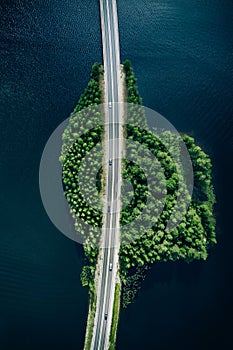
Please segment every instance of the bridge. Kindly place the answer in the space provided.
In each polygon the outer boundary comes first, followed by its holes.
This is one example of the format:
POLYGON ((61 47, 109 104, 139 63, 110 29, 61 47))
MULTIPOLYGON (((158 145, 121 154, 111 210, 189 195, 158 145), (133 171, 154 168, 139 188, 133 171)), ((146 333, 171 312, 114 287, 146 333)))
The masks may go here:
POLYGON ((104 217, 102 235, 102 248, 100 249, 99 270, 96 292, 97 297, 93 333, 91 345, 92 350, 108 349, 110 332, 112 320, 113 308, 118 265, 118 259, 120 243, 120 209, 121 205, 120 201, 121 187, 121 171, 123 139, 122 121, 123 115, 122 105, 117 102, 123 102, 122 87, 122 79, 120 61, 119 32, 116 0, 100 0, 100 9, 102 38, 105 88, 104 92, 105 98, 105 148, 104 152, 105 162, 105 184, 104 207, 104 217))

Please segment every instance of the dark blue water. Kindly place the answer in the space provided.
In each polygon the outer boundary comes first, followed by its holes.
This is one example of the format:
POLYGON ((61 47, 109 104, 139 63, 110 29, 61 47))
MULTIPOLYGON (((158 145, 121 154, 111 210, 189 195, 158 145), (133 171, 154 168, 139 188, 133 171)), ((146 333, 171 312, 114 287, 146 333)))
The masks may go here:
POLYGON ((40 159, 45 143, 52 132, 71 112, 89 79, 89 73, 93 62, 101 60, 101 41, 99 30, 98 3, 94 2, 91 7, 84 1, 43 1, 2 0, 0 4, 1 14, 1 23, 0 46, 1 50, 0 123, 1 137, 0 160, 2 189, 0 193, 1 213, 0 263, 0 348, 5 350, 12 349, 82 349, 83 345, 88 307, 88 293, 81 285, 79 276, 83 262, 82 249, 58 232, 49 220, 44 210, 40 197, 38 183, 38 172, 40 159))
MULTIPOLYGON (((1 138, 0 159, 2 189, 0 193, 1 213, 0 257, 0 343, 2 349, 82 349, 88 308, 88 292, 80 286, 79 276, 83 262, 82 249, 59 233, 50 222, 41 203, 38 185, 38 167, 44 144, 56 126, 68 116, 88 81, 92 63, 101 60, 101 42, 99 24, 98 1, 56 0, 0 0, 1 18, 0 45, 1 50, 0 121, 1 138)), ((232 49, 233 25, 233 3, 229 0, 196 0, 132 1, 118 0, 122 59, 131 58, 138 80, 139 89, 145 105, 161 113, 181 131, 190 132, 212 157, 214 166, 214 179, 218 202, 216 208, 218 238, 219 244, 213 249, 207 262, 187 264, 181 263, 158 264, 150 271, 136 302, 121 313, 118 336, 117 349, 123 350, 140 349, 201 349, 229 348, 231 343, 232 315, 233 310, 232 261, 231 195, 232 173, 233 56, 232 49)))
POLYGON ((144 105, 156 110, 166 117, 179 131, 191 133, 202 147, 211 155, 214 166, 214 180, 217 198, 216 212, 218 237, 218 244, 210 253, 209 259, 205 263, 196 262, 189 265, 182 263, 174 263, 158 264, 151 270, 135 304, 130 306, 128 310, 121 313, 117 346, 118 349, 156 349, 160 350, 175 349, 208 349, 231 348, 233 343, 231 336, 232 330, 233 299, 232 248, 233 241, 232 234, 232 166, 233 120, 233 5, 233 1, 200 0, 128 1, 118 0, 119 8, 120 32, 123 59, 128 58, 132 61, 138 80, 139 89, 144 101, 144 105))

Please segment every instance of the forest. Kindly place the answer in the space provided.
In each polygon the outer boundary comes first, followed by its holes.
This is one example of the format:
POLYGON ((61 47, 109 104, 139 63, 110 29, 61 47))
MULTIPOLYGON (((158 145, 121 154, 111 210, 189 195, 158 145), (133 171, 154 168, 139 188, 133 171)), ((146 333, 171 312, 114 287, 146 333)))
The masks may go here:
MULTIPOLYGON (((124 64, 124 68, 128 107, 127 113, 127 122, 125 126, 126 144, 126 156, 123 162, 122 175, 123 179, 121 223, 120 274, 123 288, 122 303, 123 307, 129 305, 135 298, 148 269, 155 263, 181 259, 189 263, 195 260, 206 260, 210 246, 216 243, 215 222, 213 211, 215 198, 212 182, 212 166, 210 158, 195 141, 191 136, 184 134, 179 136, 169 131, 163 131, 159 136, 148 128, 146 118, 142 108, 142 99, 139 94, 136 80, 130 61, 126 60, 124 64), (184 179, 186 175, 180 171, 181 165, 180 155, 174 156, 170 149, 178 149, 181 141, 185 143, 192 163, 194 182, 193 193, 191 197, 184 179), (173 229, 167 229, 168 221, 172 219, 173 229), (174 211, 178 197, 179 199, 179 209, 174 211), (143 155, 141 163, 137 160, 143 151, 143 155), (143 166, 148 170, 148 174, 143 170, 143 166), (127 159, 127 152, 132 156, 127 159), (190 203, 186 209, 186 202, 190 203), (169 141, 170 147, 166 147, 169 141)), ((88 286, 93 293, 95 269, 98 255, 98 246, 102 224, 103 210, 101 197, 104 189, 104 172, 102 166, 103 151, 102 147, 103 133, 102 111, 100 105, 103 101, 100 81, 103 75, 103 68, 99 63, 95 63, 92 69, 90 81, 70 117, 68 125, 63 134, 63 142, 60 159, 63 171, 63 182, 64 192, 70 207, 71 213, 75 221, 75 228, 83 237, 86 262, 81 274, 81 279, 83 286, 88 286), (91 204, 84 198, 81 190, 84 185, 88 198, 92 199, 91 204), (89 163, 85 163, 86 154, 90 157, 89 163)))
MULTIPOLYGON (((135 297, 146 274, 146 270, 155 262, 163 262, 181 259, 189 263, 196 259, 207 259, 209 246, 216 243, 215 221, 213 211, 215 197, 212 182, 212 165, 209 156, 196 144, 194 139, 188 135, 181 135, 189 153, 192 163, 194 179, 194 189, 190 204, 184 217, 180 216, 180 211, 176 211, 173 220, 177 220, 178 224, 173 230, 167 230, 166 226, 176 202, 179 192, 183 192, 182 199, 184 203, 180 203, 180 207, 185 206, 185 196, 187 200, 189 195, 185 185, 185 181, 178 181, 182 174, 178 174, 179 159, 174 160, 166 146, 166 139, 175 148, 179 142, 179 137, 169 131, 164 131, 159 138, 147 128, 146 121, 141 110, 138 124, 134 121, 138 119, 127 120, 127 138, 135 141, 130 145, 138 151, 139 147, 137 143, 144 146, 152 152, 161 165, 160 169, 154 164, 150 168, 157 182, 150 184, 161 191, 158 195, 158 203, 164 192, 166 198, 161 214, 154 219, 158 207, 146 205, 145 211, 147 216, 152 222, 151 228, 128 244, 121 244, 120 256, 121 278, 123 285, 123 292, 122 303, 125 308, 135 297)), ((139 95, 131 63, 127 60, 124 64, 128 97, 128 102, 141 104, 142 100, 139 95)), ((143 190, 147 190, 146 185, 141 180, 142 174, 134 172, 135 177, 132 181, 132 174, 125 168, 123 172, 125 178, 138 184, 136 195, 139 197, 133 203, 140 201, 141 205, 145 200, 143 190)), ((126 214, 122 212, 121 218, 124 224, 126 214)), ((134 210, 130 208, 132 212, 139 207, 135 206, 134 210)), ((152 161, 149 156, 147 162, 152 161)), ((136 237, 133 231, 131 236, 136 237)))
POLYGON ((96 176, 103 158, 102 145, 103 130, 102 111, 99 106, 102 101, 102 92, 100 82, 103 75, 103 69, 100 63, 95 63, 92 68, 91 74, 91 78, 84 92, 80 97, 78 103, 70 117, 68 124, 62 135, 62 148, 60 157, 60 161, 62 165, 62 177, 64 193, 70 208, 70 212, 75 221, 75 229, 79 235, 83 236, 83 244, 86 261, 81 273, 81 281, 83 286, 88 286, 90 291, 90 296, 93 297, 94 283, 94 277, 98 254, 98 245, 102 223, 102 203, 100 193, 96 188, 91 181, 91 175, 96 185, 96 176), (84 195, 83 188, 85 188, 85 197, 84 195))

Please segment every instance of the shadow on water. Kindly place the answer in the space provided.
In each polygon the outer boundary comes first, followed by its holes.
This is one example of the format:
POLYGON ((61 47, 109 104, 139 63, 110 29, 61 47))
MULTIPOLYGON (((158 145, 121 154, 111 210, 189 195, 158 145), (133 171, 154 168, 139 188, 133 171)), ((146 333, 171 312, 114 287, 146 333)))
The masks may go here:
POLYGON ((195 261, 189 264, 183 261, 177 261, 171 262, 167 262, 159 263, 154 264, 148 272, 144 282, 142 284, 142 289, 148 289, 153 288, 154 285, 159 284, 164 284, 168 285, 175 281, 180 284, 188 286, 196 285, 200 278, 201 272, 202 271, 204 262, 202 261, 195 261))
POLYGON ((80 244, 75 242, 75 248, 77 256, 81 259, 83 266, 85 262, 85 256, 83 246, 80 244))

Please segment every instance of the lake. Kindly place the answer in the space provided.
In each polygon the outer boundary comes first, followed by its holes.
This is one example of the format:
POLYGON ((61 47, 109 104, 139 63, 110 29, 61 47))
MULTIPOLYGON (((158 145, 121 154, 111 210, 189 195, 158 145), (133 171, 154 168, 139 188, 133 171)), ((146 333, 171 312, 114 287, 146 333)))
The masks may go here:
MULTIPOLYGON (((82 248, 60 234, 47 217, 41 202, 38 184, 38 169, 44 146, 51 133, 71 112, 89 79, 89 73, 93 63, 102 59, 98 1, 49 0, 2 0, 0 5, 1 13, 1 59, 0 112, 1 148, 0 153, 2 190, 0 194, 1 212, 0 263, 0 339, 1 349, 82 349, 83 345, 88 307, 88 291, 81 286, 79 277, 84 260, 82 248)), ((233 54, 232 49, 233 19, 233 5, 231 0, 166 0, 162 1, 146 0, 118 0, 122 61, 128 57, 133 65, 144 105, 157 111, 170 121, 180 132, 189 132, 212 158, 214 181, 217 199, 216 212, 218 245, 213 248, 206 262, 156 264, 149 272, 136 301, 121 313, 116 348, 120 350, 159 349, 210 349, 230 347, 231 339, 233 305, 232 262, 231 196, 232 172, 233 54)))

